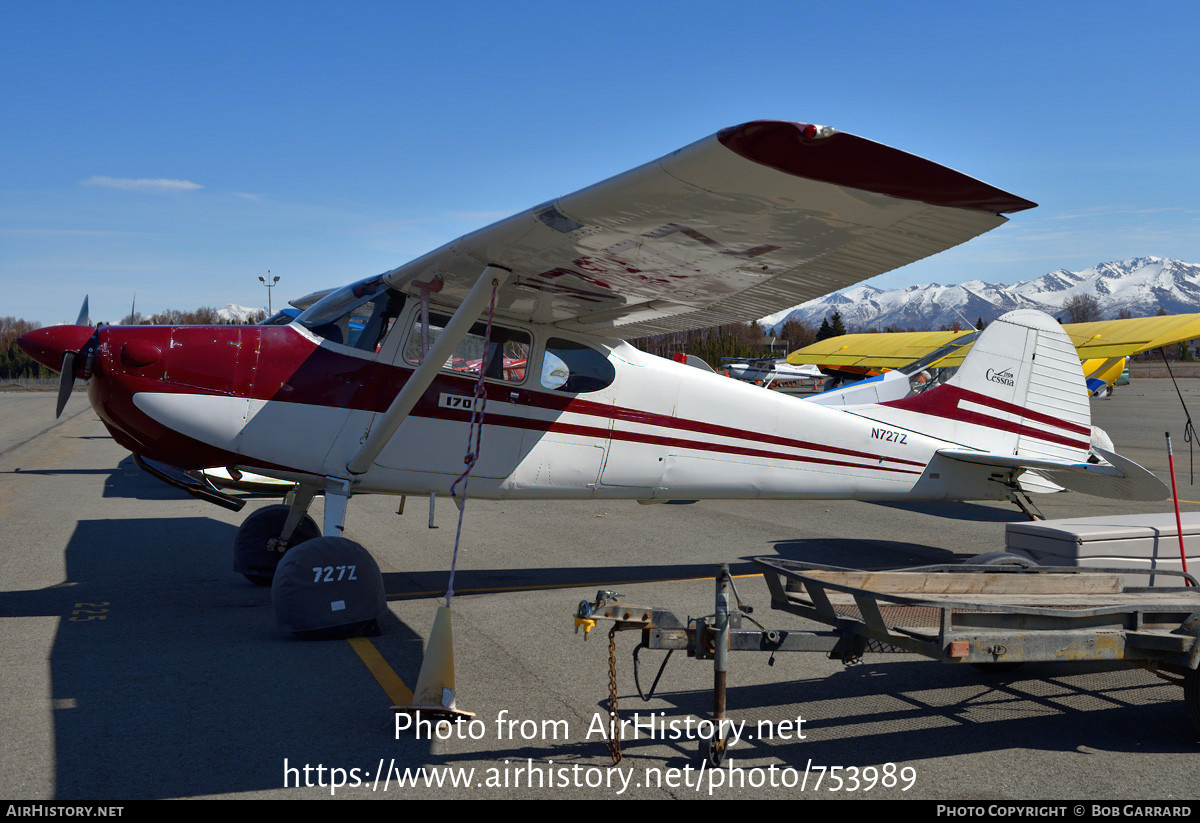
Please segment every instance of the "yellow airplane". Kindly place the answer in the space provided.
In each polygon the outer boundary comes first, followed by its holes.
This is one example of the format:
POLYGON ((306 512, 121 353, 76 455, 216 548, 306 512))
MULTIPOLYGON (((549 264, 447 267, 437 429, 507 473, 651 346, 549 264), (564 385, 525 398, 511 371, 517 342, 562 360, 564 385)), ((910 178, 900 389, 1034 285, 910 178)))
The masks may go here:
MULTIPOLYGON (((880 370, 899 369, 915 374, 924 369, 957 367, 970 349, 978 333, 972 330, 955 332, 951 331, 849 334, 827 339, 792 352, 786 360, 791 364, 814 364, 824 367, 880 370), (916 363, 920 368, 906 368, 916 363)), ((1107 394, 1119 378, 1130 355, 1200 337, 1200 313, 1075 323, 1063 326, 1080 356, 1089 389, 1093 395, 1107 394)))

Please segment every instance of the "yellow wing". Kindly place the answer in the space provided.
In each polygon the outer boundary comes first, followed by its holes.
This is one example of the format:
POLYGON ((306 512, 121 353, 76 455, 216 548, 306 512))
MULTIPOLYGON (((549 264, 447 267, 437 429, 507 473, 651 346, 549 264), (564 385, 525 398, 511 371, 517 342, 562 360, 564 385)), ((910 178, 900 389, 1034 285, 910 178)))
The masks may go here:
MULTIPOLYGON (((792 352, 787 359, 790 364, 813 364, 832 367, 847 366, 895 369, 916 361, 943 347, 952 345, 954 340, 971 332, 923 332, 850 334, 828 339, 792 352)), ((1200 313, 1111 320, 1063 325, 1082 360, 1105 360, 1122 357, 1200 337, 1200 313)), ((966 342, 932 365, 942 368, 958 366, 971 347, 971 342, 966 342)))
POLYGON ((1071 324, 1063 326, 1083 359, 1103 359, 1126 356, 1200 337, 1200 314, 1183 314, 1071 324))
MULTIPOLYGON (((838 367, 852 366, 879 369, 896 369, 920 359, 945 346, 951 345, 955 339, 971 333, 970 331, 936 331, 931 332, 877 333, 849 334, 827 339, 791 353, 787 359, 790 364, 816 364, 821 366, 838 367)), ((939 366, 945 365, 939 360, 939 366)))

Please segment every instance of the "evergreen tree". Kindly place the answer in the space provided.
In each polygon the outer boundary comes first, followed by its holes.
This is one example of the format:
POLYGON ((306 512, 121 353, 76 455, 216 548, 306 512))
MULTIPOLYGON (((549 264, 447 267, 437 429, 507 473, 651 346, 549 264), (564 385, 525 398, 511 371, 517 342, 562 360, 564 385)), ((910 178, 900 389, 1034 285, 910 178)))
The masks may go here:
POLYGON ((841 336, 847 334, 839 311, 835 310, 831 324, 832 336, 841 336))

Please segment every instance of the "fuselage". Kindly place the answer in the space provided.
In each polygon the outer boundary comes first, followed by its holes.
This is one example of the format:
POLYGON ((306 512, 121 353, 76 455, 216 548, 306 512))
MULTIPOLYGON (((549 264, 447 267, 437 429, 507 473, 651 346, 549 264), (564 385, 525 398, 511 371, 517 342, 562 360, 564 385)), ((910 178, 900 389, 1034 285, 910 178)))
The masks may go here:
MULTIPOLYGON (((523 342, 522 359, 505 355, 505 368, 484 380, 487 399, 480 453, 471 477, 471 494, 499 498, 590 498, 683 499, 722 498, 978 498, 1003 496, 994 483, 968 489, 930 461, 951 441, 880 420, 866 407, 831 409, 649 355, 621 341, 563 332, 553 327, 503 323, 495 332, 523 342)), ((88 398, 116 440, 133 452, 183 468, 235 466, 316 476, 347 476, 346 465, 415 368, 413 346, 419 331, 418 307, 410 303, 376 347, 337 342, 297 323, 286 326, 105 326, 96 330, 88 398)), ((356 492, 445 493, 463 468, 480 359, 450 360, 366 472, 353 478, 356 492)))

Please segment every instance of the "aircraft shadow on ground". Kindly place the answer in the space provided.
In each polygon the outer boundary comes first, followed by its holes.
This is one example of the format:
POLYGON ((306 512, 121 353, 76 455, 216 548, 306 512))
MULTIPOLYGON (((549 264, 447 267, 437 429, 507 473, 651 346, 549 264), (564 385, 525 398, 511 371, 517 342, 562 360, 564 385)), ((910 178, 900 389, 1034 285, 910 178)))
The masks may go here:
POLYGON ((1029 519, 1014 507, 1004 508, 968 502, 942 501, 918 501, 908 502, 886 501, 867 501, 872 505, 929 515, 934 517, 972 522, 1025 522, 1029 519))
MULTIPOLYGON (((503 592, 579 588, 610 588, 645 583, 712 579, 716 571, 715 564, 706 564, 628 566, 558 567, 515 569, 457 570, 454 585, 456 597, 503 592)), ((385 589, 390 599, 415 599, 440 596, 446 591, 448 577, 447 569, 424 571, 389 573, 384 575, 385 589)), ((753 574, 760 571, 757 566, 747 561, 729 563, 732 574, 753 574)))
MULTIPOLYGON (((391 741, 390 703, 382 691, 372 700, 373 681, 345 641, 300 641, 277 630, 268 588, 255 587, 230 570, 234 527, 201 517, 126 521, 81 521, 65 551, 68 580, 61 586, 17 597, 4 594, 5 613, 62 614, 50 661, 54 714, 57 798, 156 798, 277 789, 283 785, 283 760, 361 765, 363 734, 391 741)), ((393 617, 376 643, 387 660, 411 661, 398 675, 411 684, 420 666, 422 639, 393 617)), ((398 751, 429 746, 427 741, 393 741, 398 751)))
POLYGON ((813 538, 775 541, 774 548, 779 558, 789 560, 863 569, 895 568, 957 562, 963 558, 950 551, 926 545, 895 541, 869 540, 838 538, 813 538))
MULTIPOLYGON (((457 570, 455 580, 455 591, 457 595, 487 594, 504 591, 528 591, 559 588, 610 588, 645 583, 711 579, 716 575, 717 563, 681 564, 524 568, 457 570)), ((774 556, 784 559, 867 569, 899 567, 957 562, 961 557, 947 550, 907 542, 832 538, 814 538, 777 541, 773 544, 774 556)), ((447 569, 384 574, 385 588, 390 599, 414 599, 439 596, 445 592, 448 578, 447 569)), ((753 554, 731 559, 727 564, 733 575, 759 574, 761 570, 753 561, 753 554)))

